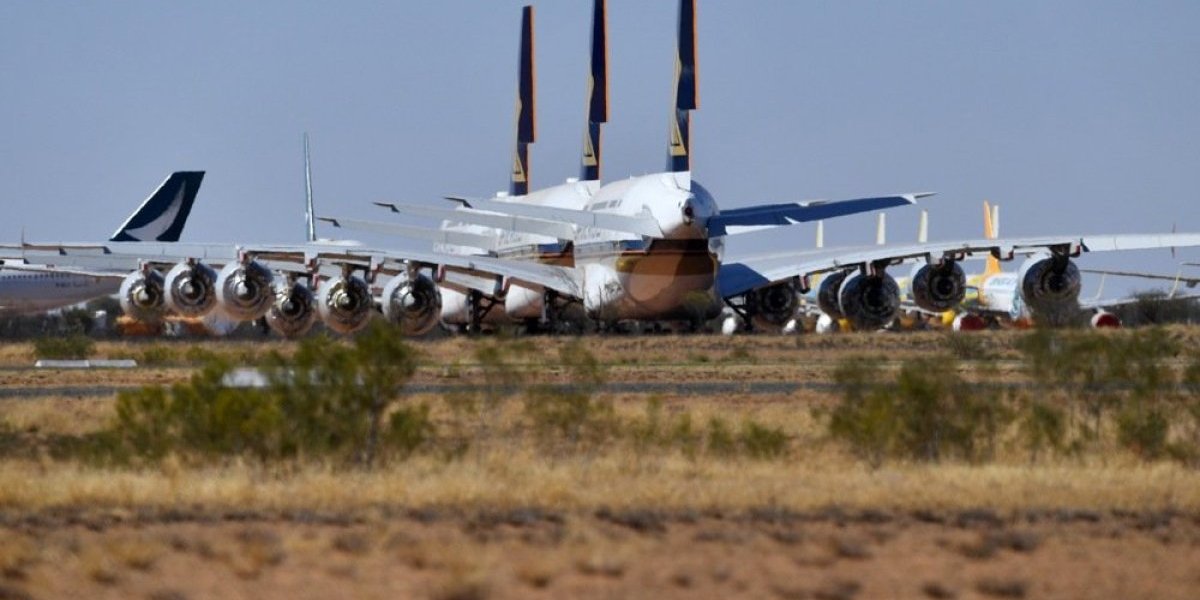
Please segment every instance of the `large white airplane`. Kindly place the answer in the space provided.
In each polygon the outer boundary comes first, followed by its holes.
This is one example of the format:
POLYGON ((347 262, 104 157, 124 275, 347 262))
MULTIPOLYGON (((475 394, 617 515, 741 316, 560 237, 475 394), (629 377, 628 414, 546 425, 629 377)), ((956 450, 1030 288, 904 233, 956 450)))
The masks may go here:
MULTIPOLYGON (((506 258, 534 258, 573 282, 569 289, 553 288, 514 278, 503 279, 504 288, 443 292, 443 320, 476 325, 502 295, 507 317, 529 319, 544 317, 556 298, 580 299, 588 313, 614 319, 670 320, 690 318, 696 294, 711 296, 706 311, 713 314, 721 308, 713 288, 725 236, 738 230, 784 225, 911 204, 926 194, 908 194, 833 202, 777 204, 718 211, 715 200, 692 176, 690 169, 690 111, 697 107, 694 0, 683 0, 680 9, 675 91, 668 159, 669 171, 600 185, 600 125, 607 116, 604 3, 597 1, 594 12, 588 125, 581 178, 552 188, 528 193, 527 144, 532 141, 532 80, 522 78, 518 100, 519 114, 513 186, 509 194, 483 200, 459 199, 463 205, 454 210, 381 203, 392 211, 475 225, 474 235, 487 235, 489 227, 501 230, 493 254, 506 258)), ((531 73, 530 8, 525 9, 521 73, 531 73)), ((389 224, 336 218, 328 220, 340 226, 388 231, 389 224)), ((465 246, 484 247, 476 242, 465 246)))
MULTIPOLYGON (((102 274, 44 270, 44 266, 0 261, 0 314, 25 314, 43 312, 76 304, 119 292, 122 278, 102 274)), ((108 240, 113 241, 148 241, 173 242, 179 240, 205 172, 174 172, 119 226, 108 240)))

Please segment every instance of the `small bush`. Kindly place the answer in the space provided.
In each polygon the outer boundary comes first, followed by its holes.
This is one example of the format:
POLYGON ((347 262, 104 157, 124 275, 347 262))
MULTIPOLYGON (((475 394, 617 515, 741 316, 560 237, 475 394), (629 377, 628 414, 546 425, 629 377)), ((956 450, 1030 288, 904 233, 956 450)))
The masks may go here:
POLYGON ((1130 406, 1121 411, 1117 417, 1118 439, 1120 443, 1143 459, 1152 460, 1162 457, 1167 450, 1168 420, 1161 409, 1130 406))
POLYGON ((161 366, 171 364, 176 362, 176 354, 173 348, 162 345, 151 345, 142 349, 137 360, 140 365, 145 366, 161 366))
POLYGON ((70 335, 41 337, 35 340, 34 347, 35 356, 40 359, 63 360, 86 359, 93 355, 95 345, 93 340, 85 335, 79 333, 69 334, 70 335))
POLYGON ((572 448, 585 441, 602 442, 614 432, 614 412, 610 402, 595 398, 596 393, 606 380, 606 370, 599 360, 579 341, 575 340, 559 348, 559 364, 567 371, 569 384, 564 386, 546 385, 536 386, 528 390, 525 405, 525 415, 545 442, 565 442, 572 448))
POLYGON ((735 455, 736 449, 736 441, 732 429, 724 419, 715 416, 710 418, 708 425, 706 437, 707 447, 708 452, 713 455, 726 457, 735 455))
POLYGON ((788 438, 782 429, 763 425, 750 419, 744 423, 739 435, 739 441, 748 456, 758 459, 771 459, 783 456, 787 450, 788 438))

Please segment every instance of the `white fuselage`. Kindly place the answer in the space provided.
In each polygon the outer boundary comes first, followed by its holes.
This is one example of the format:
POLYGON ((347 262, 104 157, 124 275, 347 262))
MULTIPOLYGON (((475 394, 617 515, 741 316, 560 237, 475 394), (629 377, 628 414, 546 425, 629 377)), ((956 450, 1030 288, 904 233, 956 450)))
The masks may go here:
POLYGON ((70 273, 17 270, 0 270, 0 312, 18 314, 43 312, 76 304, 100 297, 117 293, 120 283, 119 279, 106 278, 70 273))
MULTIPOLYGON (((698 299, 694 294, 712 295, 722 247, 722 238, 709 239, 705 226, 709 217, 718 213, 715 202, 702 187, 691 182, 689 173, 658 173, 600 185, 594 182, 572 182, 519 197, 499 197, 500 201, 632 216, 653 216, 664 237, 649 239, 637 235, 596 228, 582 228, 571 246, 550 237, 457 224, 442 224, 465 231, 501 236, 497 256, 519 260, 530 260, 576 268, 582 285, 584 308, 591 314, 611 319, 677 319, 689 317, 687 304, 698 299)), ((504 311, 490 310, 484 321, 536 318, 543 313, 544 296, 542 288, 514 282, 503 296, 504 311)), ((469 305, 464 287, 443 281, 443 322, 463 325, 469 318, 469 305)), ((469 249, 444 247, 439 250, 461 253, 469 249)))

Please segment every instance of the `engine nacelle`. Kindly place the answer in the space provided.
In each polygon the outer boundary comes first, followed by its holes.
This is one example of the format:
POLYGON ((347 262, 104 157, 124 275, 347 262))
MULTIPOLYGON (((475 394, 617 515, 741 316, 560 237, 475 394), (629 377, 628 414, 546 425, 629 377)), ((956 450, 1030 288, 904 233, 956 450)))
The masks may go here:
POLYGON ((124 313, 135 320, 150 323, 158 322, 162 318, 166 308, 164 297, 164 283, 163 276, 157 270, 140 270, 127 276, 123 281, 119 289, 119 301, 124 313))
POLYGON ((840 271, 831 273, 823 278, 818 288, 817 301, 821 312, 829 316, 832 320, 836 321, 844 317, 840 306, 839 293, 843 283, 848 275, 848 271, 840 271))
POLYGON ((217 275, 213 269, 201 263, 190 264, 182 263, 176 265, 169 271, 164 280, 166 308, 183 317, 198 317, 210 313, 215 306, 217 301, 215 284, 217 275))
POLYGON ((1122 324, 1120 318, 1116 315, 1110 312, 1102 310, 1098 310, 1092 316, 1090 320, 1091 327, 1096 329, 1107 328, 1120 328, 1122 324))
POLYGON ((986 320, 978 315, 971 313, 960 313, 954 317, 951 325, 952 331, 980 331, 987 328, 987 324, 986 320))
POLYGON ((899 287, 895 279, 885 273, 878 275, 865 275, 856 273, 846 278, 839 293, 840 308, 842 313, 857 330, 874 330, 886 326, 896 318, 900 305, 900 296, 899 287))
POLYGON ((1077 266, 1067 257, 1031 258, 1021 266, 1019 280, 1021 297, 1036 319, 1048 319, 1052 323, 1065 321, 1073 317, 1078 305, 1078 299, 1081 289, 1081 277, 1077 266))
POLYGON ((760 289, 754 292, 754 309, 753 313, 755 325, 763 328, 779 331, 790 321, 794 320, 798 299, 795 289, 789 282, 785 282, 760 289))
POLYGON ((331 278, 322 281, 318 287, 317 296, 317 304, 319 315, 326 326, 337 333, 346 334, 354 333, 366 326, 370 319, 373 306, 373 300, 368 284, 360 278, 352 276, 331 278))
POLYGON ((426 276, 417 274, 411 277, 404 272, 392 278, 385 286, 381 302, 383 314, 390 322, 399 326, 403 334, 411 336, 421 335, 431 330, 437 323, 441 310, 441 296, 435 283, 426 276))
POLYGON ((920 308, 933 312, 943 312, 954 308, 963 302, 966 292, 966 275, 956 261, 948 261, 941 264, 926 264, 917 269, 911 278, 913 300, 920 308))
POLYGON ((274 300, 266 315, 267 324, 274 331, 287 338, 293 338, 302 336, 307 333, 315 322, 317 315, 313 294, 307 286, 297 282, 290 284, 276 285, 274 300))
POLYGON ((272 284, 273 278, 269 270, 256 262, 251 261, 247 263, 228 263, 219 273, 216 284, 216 295, 218 303, 227 316, 238 321, 255 320, 264 316, 270 308, 275 296, 272 284))

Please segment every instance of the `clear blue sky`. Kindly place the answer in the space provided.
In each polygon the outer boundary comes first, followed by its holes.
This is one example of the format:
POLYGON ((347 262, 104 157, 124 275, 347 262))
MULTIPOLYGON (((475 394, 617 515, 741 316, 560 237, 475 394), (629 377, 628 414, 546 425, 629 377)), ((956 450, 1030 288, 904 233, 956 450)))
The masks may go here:
MULTIPOLYGON (((173 169, 209 171, 184 238, 194 241, 295 241, 302 235, 301 133, 311 132, 318 213, 386 218, 368 205, 373 199, 435 204, 441 194, 487 195, 505 187, 510 159, 520 5, 518 1, 360 2, 47 2, 0 2, 0 109, 5 125, 0 132, 0 240, 15 241, 24 225, 29 239, 102 239, 173 169)), ((933 238, 976 236, 981 229, 981 200, 1000 203, 1005 234, 1167 231, 1177 221, 1181 230, 1200 230, 1200 34, 1200 2, 751 2, 699 0, 700 109, 693 118, 694 171, 722 206, 930 190, 933 238)), ((610 0, 612 120, 605 132, 606 180, 660 170, 664 162, 676 9, 675 0, 610 0)), ((537 4, 539 139, 533 149, 533 184, 542 186, 576 174, 582 127, 590 0, 537 4)), ((811 244, 812 229, 731 240, 730 247, 763 249, 811 244)), ((873 238, 872 216, 828 224, 828 243, 861 243, 873 238)), ((1090 265, 1175 269, 1167 252, 1088 261, 1090 265)), ((915 235, 916 210, 890 213, 892 240, 915 235)))

